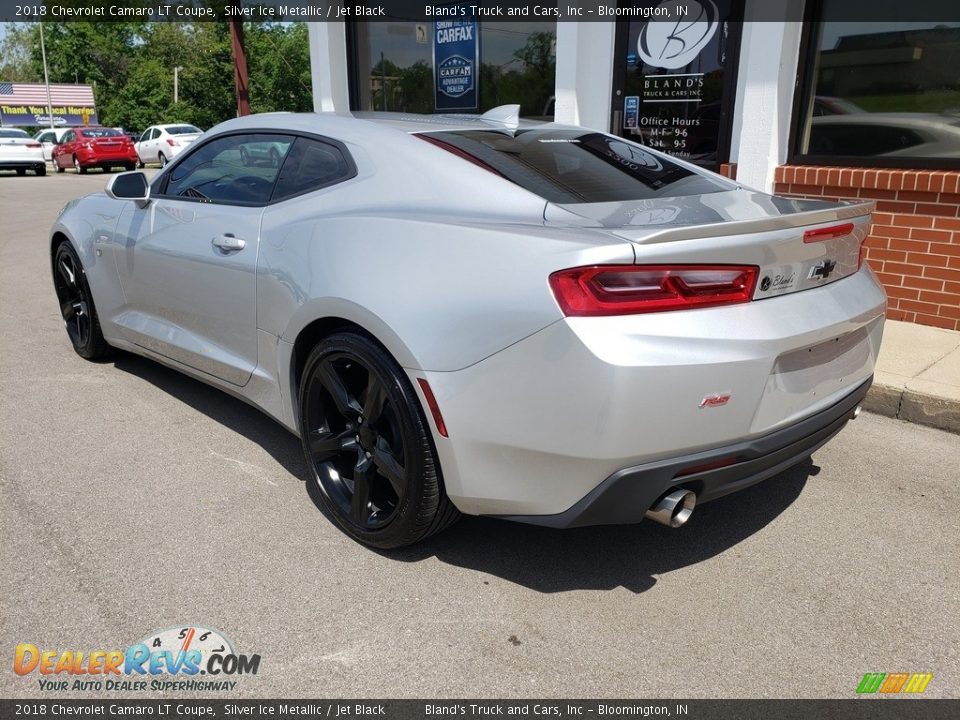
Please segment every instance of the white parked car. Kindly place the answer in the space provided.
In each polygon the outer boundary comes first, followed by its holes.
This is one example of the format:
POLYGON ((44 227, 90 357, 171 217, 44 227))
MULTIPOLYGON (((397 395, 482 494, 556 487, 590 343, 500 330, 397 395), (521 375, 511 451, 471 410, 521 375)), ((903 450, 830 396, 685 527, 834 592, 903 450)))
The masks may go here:
POLYGON ((161 167, 177 155, 204 132, 200 129, 190 124, 178 123, 151 126, 145 130, 136 146, 141 165, 148 163, 159 163, 161 167))
POLYGON ((40 130, 34 135, 34 139, 41 143, 43 156, 46 162, 52 161, 52 156, 53 148, 61 141, 63 137, 71 128, 59 128, 40 130))
POLYGON ((46 167, 41 144, 24 131, 16 128, 0 128, 0 170, 12 169, 16 171, 18 175, 25 175, 28 169, 33 171, 36 175, 41 176, 46 174, 46 167))

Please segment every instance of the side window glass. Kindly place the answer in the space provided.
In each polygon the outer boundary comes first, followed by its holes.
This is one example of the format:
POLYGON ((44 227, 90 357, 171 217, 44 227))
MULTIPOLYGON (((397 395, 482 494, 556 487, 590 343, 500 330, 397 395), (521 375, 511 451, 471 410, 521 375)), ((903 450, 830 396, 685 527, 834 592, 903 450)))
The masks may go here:
POLYGON ((273 197, 274 201, 286 198, 309 191, 319 189, 350 178, 356 174, 353 164, 348 161, 341 149, 332 144, 312 139, 300 137, 295 142, 283 164, 273 197))
POLYGON ((264 204, 270 200, 282 160, 295 139, 291 136, 264 134, 246 134, 221 137, 206 143, 192 152, 173 167, 161 194, 166 197, 194 199, 204 201, 243 205, 264 204))
POLYGON ((140 138, 140 142, 142 142, 148 140, 150 135, 152 131, 148 129, 148 130, 144 131, 140 138))
POLYGON ((158 138, 161 133, 160 129, 155 128, 151 131, 150 138, 148 138, 152 140, 158 138))
POLYGON ((74 134, 71 130, 71 132, 66 133, 63 138, 62 141, 64 143, 72 142, 74 139, 74 134))

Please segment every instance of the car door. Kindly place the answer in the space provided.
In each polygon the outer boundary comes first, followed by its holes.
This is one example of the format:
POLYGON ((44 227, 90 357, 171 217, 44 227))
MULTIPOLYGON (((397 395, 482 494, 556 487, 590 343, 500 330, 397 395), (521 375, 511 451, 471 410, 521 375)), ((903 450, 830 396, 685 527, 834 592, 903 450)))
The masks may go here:
POLYGON ((70 129, 62 138, 59 144, 54 147, 53 152, 54 164, 59 167, 69 167, 72 163, 71 157, 73 150, 73 144, 76 138, 76 132, 70 129))
POLYGON ((41 144, 45 161, 50 161, 52 158, 52 152, 56 142, 56 134, 53 130, 39 133, 36 138, 41 144))
POLYGON ((147 128, 142 134, 139 140, 136 144, 137 153, 141 163, 143 164, 149 161, 149 141, 153 128, 147 128))
POLYGON ((222 135, 192 149, 178 164, 160 175, 151 187, 151 201, 142 209, 131 202, 118 223, 117 240, 120 244, 116 265, 127 304, 114 320, 132 342, 178 362, 239 386, 245 385, 257 363, 256 296, 256 265, 262 213, 272 194, 279 168, 242 166, 239 153, 244 144, 266 138, 291 145, 293 136, 255 134, 222 135))

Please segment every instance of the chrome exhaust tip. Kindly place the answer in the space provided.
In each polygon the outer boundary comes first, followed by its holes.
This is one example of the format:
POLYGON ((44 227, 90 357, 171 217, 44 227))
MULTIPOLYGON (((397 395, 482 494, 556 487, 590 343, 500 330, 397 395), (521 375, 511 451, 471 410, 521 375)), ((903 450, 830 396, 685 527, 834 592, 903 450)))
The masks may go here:
POLYGON ((857 405, 851 414, 850 419, 854 420, 858 418, 862 410, 862 406, 861 405, 857 405))
POLYGON ((688 489, 674 488, 662 497, 645 513, 645 517, 672 528, 677 528, 685 524, 692 514, 696 503, 696 494, 688 489))

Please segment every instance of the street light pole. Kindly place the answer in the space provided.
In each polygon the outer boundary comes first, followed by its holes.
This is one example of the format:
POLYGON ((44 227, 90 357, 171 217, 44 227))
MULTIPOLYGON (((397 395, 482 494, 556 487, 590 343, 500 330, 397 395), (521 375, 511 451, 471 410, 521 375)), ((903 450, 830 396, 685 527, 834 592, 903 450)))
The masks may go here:
POLYGON ((52 103, 47 63, 45 51, 45 47, 43 27, 42 21, 40 24, 40 34, 42 61, 44 73, 49 124, 51 129, 55 128, 52 111, 52 103))
POLYGON ((179 92, 179 72, 184 68, 181 66, 174 66, 174 87, 173 98, 174 104, 178 104, 179 92))

